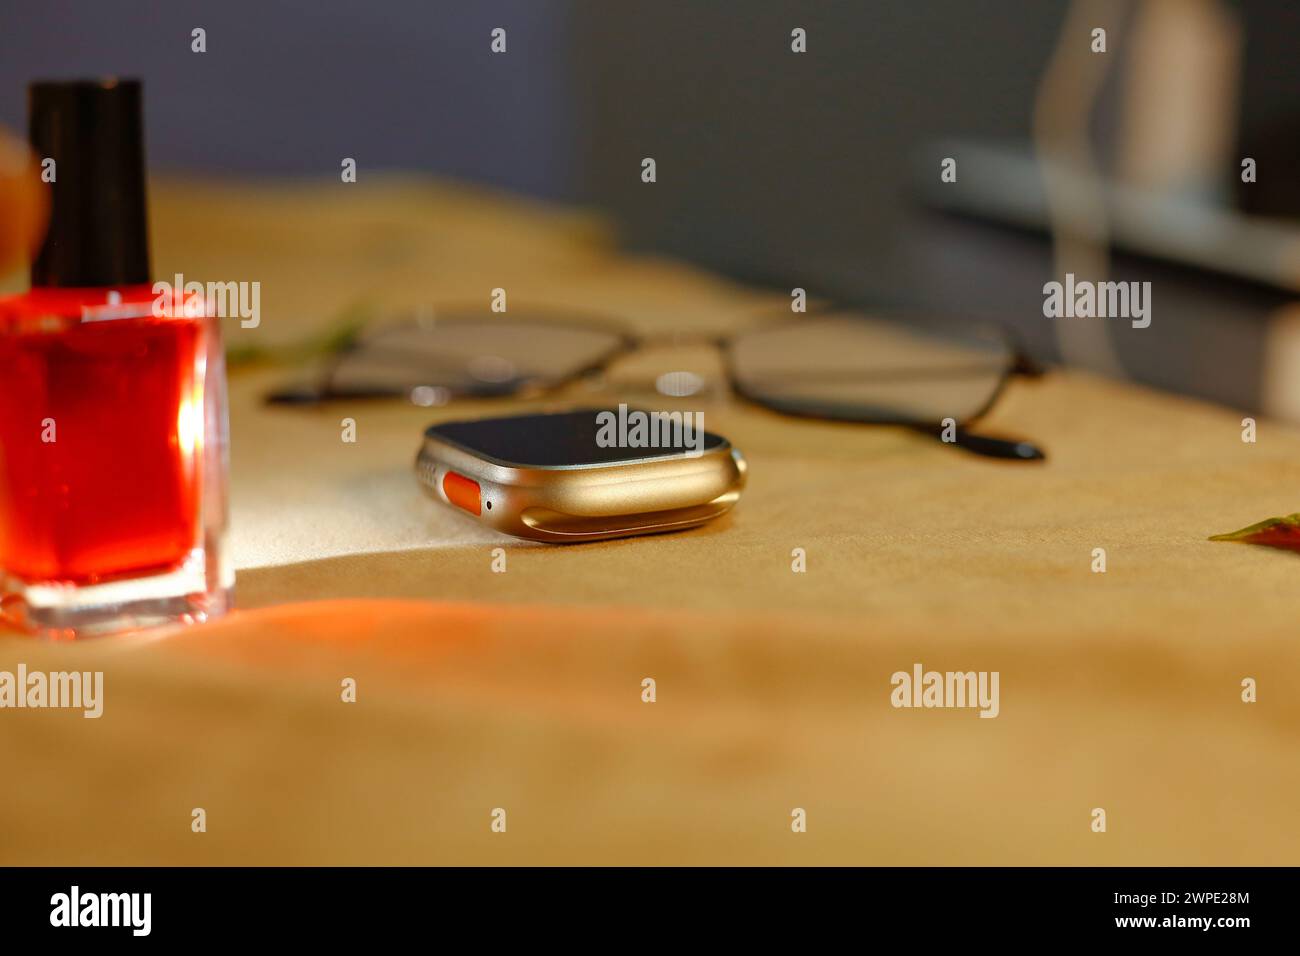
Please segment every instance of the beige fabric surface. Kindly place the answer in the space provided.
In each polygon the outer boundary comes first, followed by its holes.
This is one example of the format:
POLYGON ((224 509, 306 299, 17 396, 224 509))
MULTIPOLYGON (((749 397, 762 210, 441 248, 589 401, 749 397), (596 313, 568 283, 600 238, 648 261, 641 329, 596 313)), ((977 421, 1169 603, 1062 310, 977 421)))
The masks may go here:
MULTIPOLYGON (((732 516, 682 534, 566 547, 533 546, 495 535, 421 496, 409 471, 421 428, 433 419, 516 409, 519 403, 478 403, 433 411, 393 405, 266 410, 259 397, 287 372, 262 367, 232 376, 232 530, 241 611, 211 626, 64 646, 0 638, 0 668, 104 669, 104 718, 40 711, 0 711, 0 743, 10 783, 0 795, 0 863, 303 863, 686 862, 1282 864, 1299 861, 1300 835, 1290 807, 1300 779, 1295 604, 1300 556, 1205 540, 1206 535, 1300 508, 1300 434, 1264 420, 1256 445, 1241 442, 1239 413, 1065 372, 1011 388, 987 427, 1039 440, 1051 457, 1042 467, 989 462, 896 430, 789 420, 715 395, 704 407, 707 426, 728 436, 750 459, 750 484, 732 516), (889 675, 919 662, 931 669, 1000 671, 1001 716, 983 721, 971 710, 893 710, 889 675), (358 680, 358 703, 339 702, 342 678, 358 680), (191 808, 208 810, 208 833, 190 832, 191 808), (357 443, 339 441, 341 417, 357 419, 357 443), (1259 703, 1240 701, 1242 678, 1257 679, 1259 703), (1108 832, 1090 832, 1092 808, 1106 808, 1108 832), (808 833, 790 832, 794 807, 808 811, 808 833), (492 548, 505 547, 509 571, 491 572, 492 548), (507 833, 488 830, 495 807, 507 809, 507 833), (642 678, 656 678, 658 701, 641 703, 642 678), (806 549, 807 573, 791 573, 791 549, 806 549), (1107 574, 1090 571, 1095 547, 1107 549, 1107 574)), ((154 192, 157 274, 263 282, 261 329, 228 328, 228 344, 295 343, 350 303, 484 302, 494 286, 521 303, 606 309, 645 331, 734 329, 773 301, 677 263, 620 255, 596 220, 465 190, 394 181, 355 188, 158 184, 154 192)), ((709 353, 668 351, 631 362, 626 375, 711 365, 709 353)))

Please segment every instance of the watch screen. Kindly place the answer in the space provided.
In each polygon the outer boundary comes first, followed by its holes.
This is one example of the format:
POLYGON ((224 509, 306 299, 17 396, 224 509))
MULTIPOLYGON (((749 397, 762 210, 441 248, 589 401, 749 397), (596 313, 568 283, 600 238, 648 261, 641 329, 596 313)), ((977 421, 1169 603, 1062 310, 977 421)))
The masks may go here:
POLYGON ((703 430, 703 412, 648 412, 621 406, 615 409, 587 409, 555 414, 526 415, 473 421, 458 421, 431 426, 426 433, 503 464, 531 467, 554 467, 603 464, 668 457, 697 456, 725 444, 725 438, 703 430))

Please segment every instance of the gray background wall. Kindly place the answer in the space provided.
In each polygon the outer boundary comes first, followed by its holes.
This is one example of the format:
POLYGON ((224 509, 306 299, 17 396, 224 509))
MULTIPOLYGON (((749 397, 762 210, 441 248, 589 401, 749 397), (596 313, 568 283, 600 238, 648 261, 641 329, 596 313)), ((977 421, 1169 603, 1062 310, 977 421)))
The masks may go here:
POLYGON ((547 197, 571 197, 574 183, 574 102, 563 67, 569 56, 568 3, 531 0, 478 0, 466 2, 303 0, 196 2, 192 0, 43 0, 39 3, 0 0, 0 123, 25 130, 25 87, 32 78, 65 78, 114 74, 138 76, 145 81, 150 165, 227 174, 337 174, 342 156, 355 156, 362 169, 397 168, 429 170, 547 197), (507 26, 509 55, 492 57, 487 43, 494 26, 507 26), (197 26, 207 30, 207 53, 191 53, 190 31, 197 26))
POLYGON ((589 121, 584 123, 587 188, 602 203, 621 211, 632 241, 666 248, 747 276, 856 276, 861 287, 889 294, 901 277, 898 232, 912 205, 909 189, 919 152, 932 139, 966 136, 1027 138, 1033 94, 1063 17, 1065 2, 938 0, 747 0, 743 4, 676 1, 636 4, 580 0, 573 26, 578 68, 590 79, 589 121), (657 158, 659 189, 642 188, 638 176, 641 156, 657 158), (792 54, 790 32, 796 25, 807 30, 808 54, 792 54))
POLYGON ((865 242, 882 249, 913 146, 935 135, 1025 133, 1028 102, 1064 3, 999 0, 975 5, 963 0, 848 2, 829 0, 472 0, 272 0, 265 2, 51 0, 36 5, 0 0, 0 122, 23 129, 26 85, 32 78, 132 74, 145 79, 151 164, 215 174, 334 174, 342 156, 355 156, 364 168, 421 169, 547 197, 595 202, 620 211, 634 240, 668 244, 721 264, 738 264, 786 246, 817 256, 839 256, 865 242), (640 157, 656 155, 665 189, 636 192, 640 157), (791 55, 788 36, 795 25, 808 30, 811 55, 791 55), (495 25, 508 28, 509 54, 491 55, 488 35, 495 25), (207 53, 190 52, 190 30, 207 29, 207 53))

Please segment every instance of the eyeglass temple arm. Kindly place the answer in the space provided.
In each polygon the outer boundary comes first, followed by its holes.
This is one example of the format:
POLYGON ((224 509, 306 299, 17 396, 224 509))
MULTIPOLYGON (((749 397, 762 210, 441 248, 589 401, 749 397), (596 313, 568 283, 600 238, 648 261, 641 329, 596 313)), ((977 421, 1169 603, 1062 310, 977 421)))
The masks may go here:
MULTIPOLYGON (((1046 453, 1038 446, 1029 440, 1005 439, 979 434, 964 427, 956 427, 946 439, 943 426, 917 425, 916 430, 983 457, 1017 461, 1046 461, 1046 453)), ((1046 373, 1045 367, 1028 355, 1014 338, 1011 343, 1012 351, 1012 360, 1008 370, 1009 375, 1030 378, 1039 378, 1046 373)))
POLYGON ((1039 378, 1046 374, 1047 370, 1045 366, 1030 356, 1017 345, 1014 347, 1012 362, 1008 373, 1013 376, 1020 376, 1028 378, 1039 378))
POLYGON ((917 431, 981 456, 1015 461, 1042 461, 1046 459, 1045 452, 1032 442, 1022 440, 998 438, 973 432, 967 428, 958 426, 946 429, 942 426, 917 424, 910 427, 917 431))

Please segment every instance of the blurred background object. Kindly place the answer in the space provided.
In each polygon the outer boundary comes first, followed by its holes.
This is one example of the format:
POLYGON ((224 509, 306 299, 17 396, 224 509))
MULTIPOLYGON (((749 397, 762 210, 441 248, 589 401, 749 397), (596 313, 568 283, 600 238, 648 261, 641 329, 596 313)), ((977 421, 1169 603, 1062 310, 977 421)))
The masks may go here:
POLYGON ((1275 401, 1277 365, 1286 350, 1277 321, 1300 287, 1300 236, 1288 198, 1295 175, 1284 142, 1300 140, 1300 85, 1293 76, 1300 44, 1296 10, 1266 2, 1119 0, 1112 2, 794 4, 761 0, 747 6, 743 24, 719 6, 621 9, 579 21, 599 62, 592 131, 592 189, 604 205, 620 211, 628 236, 748 278, 1013 325, 1036 354, 1249 409, 1300 416, 1300 404, 1275 401), (1144 330, 1114 320, 1070 319, 1058 324, 1043 316, 1043 284, 1063 276, 1048 234, 1082 233, 1092 252, 1078 271, 1118 280, 1152 282, 1154 323, 1144 330), (1075 153, 1044 155, 1034 144, 1036 106, 1074 139, 1075 153), (1059 162, 1069 195, 1062 216, 1050 214, 1044 171, 1048 160, 1059 162), (660 157, 655 192, 625 173, 641 149, 660 157), (1239 181, 1245 156, 1275 181, 1268 196, 1239 181), (791 54, 787 35, 794 24, 807 29, 808 54, 791 54), (649 70, 621 71, 615 60, 655 61, 649 70), (956 182, 940 181, 941 162, 956 158, 956 182), (1106 52, 1092 52, 1092 31, 1106 30, 1106 52), (614 52, 593 40, 602 34, 622 37, 614 52))
POLYGON ((25 84, 36 76, 136 73, 151 91, 151 161, 159 169, 206 175, 333 177, 343 156, 357 158, 361 184, 382 169, 420 170, 544 198, 593 206, 613 216, 631 246, 666 251, 743 279, 977 319, 997 319, 1015 326, 1035 353, 1248 409, 1264 408, 1300 417, 1300 397, 1284 398, 1291 340, 1277 319, 1296 293, 1300 147, 1300 8, 1267 0, 1051 0, 1040 2, 746 0, 746 4, 493 0, 473 4, 396 2, 363 9, 341 1, 211 5, 181 1, 156 11, 65 0, 43 5, 39 16, 9 12, 0 31, 0 122, 21 129, 25 84), (1060 276, 1061 190, 1046 194, 1036 111, 1070 127, 1092 165, 1067 158, 1052 179, 1090 211, 1093 258, 1113 280, 1153 282, 1154 321, 1146 330, 1107 320, 1053 321, 1042 317, 1043 283, 1060 276), (940 183, 940 161, 957 158, 957 182, 940 183), (657 183, 639 178, 643 158, 656 158, 657 183), (491 30, 506 29, 506 53, 491 52, 491 30), (1106 52, 1090 49, 1095 28, 1107 30, 1106 52), (206 30, 206 53, 190 49, 195 28, 206 30), (1241 161, 1254 159, 1256 181, 1242 182, 1241 161), (807 53, 791 50, 794 29, 806 34, 807 53))
POLYGON ((49 213, 49 196, 41 181, 38 164, 25 140, 0 127, 0 277, 12 270, 23 268, 35 253, 43 236, 49 213))

